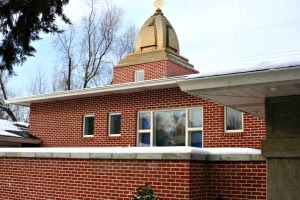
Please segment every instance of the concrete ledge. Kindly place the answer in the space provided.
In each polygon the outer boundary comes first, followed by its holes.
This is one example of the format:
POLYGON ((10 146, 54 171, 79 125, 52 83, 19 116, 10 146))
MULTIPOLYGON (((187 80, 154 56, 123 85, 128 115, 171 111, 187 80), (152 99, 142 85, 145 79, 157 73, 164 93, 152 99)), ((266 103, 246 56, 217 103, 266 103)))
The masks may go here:
POLYGON ((266 157, 274 157, 281 158, 279 157, 287 158, 291 158, 295 157, 299 158, 300 156, 300 138, 295 138, 291 139, 266 139, 262 141, 262 154, 266 157))
POLYGON ((0 149, 0 158, 40 158, 49 159, 53 158, 70 159, 98 159, 131 160, 187 160, 210 161, 261 161, 266 160, 261 155, 259 150, 240 148, 205 148, 181 147, 157 147, 149 148, 131 147, 125 148, 117 147, 115 148, 4 148, 0 149))
POLYGON ((266 159, 260 155, 254 154, 210 154, 208 155, 207 156, 207 161, 263 161, 266 159))
MULTIPOLYGON (((53 159, 54 158, 71 158, 71 153, 54 153, 50 154, 50 156, 51 154, 53 159)), ((38 155, 44 154, 45 156, 45 154, 49 155, 49 154, 45 153, 39 153, 38 155)), ((43 158, 43 156, 40 157, 43 158)), ((51 157, 49 157, 47 158, 51 158, 51 157)))

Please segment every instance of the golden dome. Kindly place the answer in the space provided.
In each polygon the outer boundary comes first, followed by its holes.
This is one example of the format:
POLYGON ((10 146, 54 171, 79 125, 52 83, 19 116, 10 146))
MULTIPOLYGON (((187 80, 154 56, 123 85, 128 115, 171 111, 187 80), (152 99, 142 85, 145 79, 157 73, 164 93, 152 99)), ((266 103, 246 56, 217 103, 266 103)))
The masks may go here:
POLYGON ((160 50, 164 49, 168 51, 179 55, 179 44, 177 36, 175 31, 172 25, 171 24, 163 14, 161 10, 157 9, 155 14, 152 16, 145 22, 140 31, 136 42, 136 46, 135 53, 152 52, 150 51, 160 50))

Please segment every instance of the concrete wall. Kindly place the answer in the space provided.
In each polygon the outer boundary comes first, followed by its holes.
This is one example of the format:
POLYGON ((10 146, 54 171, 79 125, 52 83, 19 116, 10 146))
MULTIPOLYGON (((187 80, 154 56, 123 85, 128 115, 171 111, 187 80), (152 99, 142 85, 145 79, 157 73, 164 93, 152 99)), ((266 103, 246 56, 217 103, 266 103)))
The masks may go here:
POLYGON ((100 146, 104 147, 111 146, 136 146, 137 140, 137 115, 138 111, 147 110, 155 110, 194 107, 200 106, 203 107, 203 133, 204 147, 249 147, 261 149, 261 139, 265 137, 265 127, 264 120, 258 118, 247 114, 244 115, 244 131, 237 133, 225 133, 224 128, 224 106, 184 93, 178 88, 173 88, 125 94, 120 94, 70 100, 41 103, 31 105, 30 121, 30 132, 41 139, 44 147, 85 146, 100 146), (108 132, 109 112, 121 112, 121 137, 109 137, 108 132), (92 113, 95 115, 95 134, 93 138, 88 138, 82 137, 83 119, 83 115, 92 113))
POLYGON ((128 154, 118 153, 99 153, 88 150, 82 150, 78 153, 73 149, 63 149, 58 151, 50 149, 16 150, 0 150, 0 200, 38 200, 45 199, 68 200, 93 200, 97 199, 110 200, 130 200, 136 193, 136 188, 147 183, 152 185, 159 198, 165 200, 214 200, 218 196, 226 200, 265 199, 266 184, 265 179, 266 175, 265 162, 259 155, 214 155, 210 156, 200 153, 190 153, 197 151, 193 149, 186 153, 171 152, 167 153, 132 153, 128 154))
POLYGON ((283 199, 288 200, 292 200, 300 198, 300 155, 300 96, 291 96, 289 97, 284 97, 268 98, 266 101, 266 112, 267 134, 267 139, 263 141, 262 152, 267 159, 267 181, 268 185, 267 192, 267 200, 279 200, 283 199))

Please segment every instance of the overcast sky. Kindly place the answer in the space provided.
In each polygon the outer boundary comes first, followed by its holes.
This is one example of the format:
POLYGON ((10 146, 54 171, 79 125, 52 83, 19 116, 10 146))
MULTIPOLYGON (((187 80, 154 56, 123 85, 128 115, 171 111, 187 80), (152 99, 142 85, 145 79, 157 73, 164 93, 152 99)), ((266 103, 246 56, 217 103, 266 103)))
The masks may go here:
MULTIPOLYGON (((218 68, 225 64, 230 67, 230 65, 242 65, 248 62, 253 62, 257 63, 263 61, 291 59, 300 58, 300 0, 166 0, 162 9, 164 14, 172 24, 178 36, 181 50, 181 55, 189 59, 191 63, 195 65, 195 68, 201 72, 207 68, 218 68)), ((40 67, 51 75, 55 66, 56 56, 51 36, 48 36, 33 45, 38 49, 35 58, 29 58, 27 62, 16 70, 19 76, 15 81, 21 90, 27 84, 21 84, 32 78, 33 74, 28 72, 35 72, 40 67)), ((139 29, 143 24, 154 12, 154 0, 114 0, 115 3, 125 10, 124 23, 134 23, 139 29)), ((71 0, 65 11, 68 17, 74 22, 80 19, 84 12, 84 0, 71 0)))

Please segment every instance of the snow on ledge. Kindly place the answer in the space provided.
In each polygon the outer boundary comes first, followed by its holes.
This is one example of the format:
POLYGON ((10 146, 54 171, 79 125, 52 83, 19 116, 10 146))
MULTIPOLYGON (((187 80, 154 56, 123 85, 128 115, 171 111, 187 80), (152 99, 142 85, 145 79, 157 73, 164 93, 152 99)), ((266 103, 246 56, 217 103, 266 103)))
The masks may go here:
POLYGON ((254 149, 250 148, 205 148, 183 147, 116 147, 86 148, 75 147, 73 148, 0 148, 0 153, 6 152, 17 153, 103 153, 103 154, 107 153, 114 154, 156 154, 161 153, 159 154, 165 153, 178 154, 183 153, 200 154, 204 155, 217 154, 248 154, 259 155, 261 154, 261 150, 254 149))
POLYGON ((202 71, 198 74, 194 74, 187 76, 187 79, 203 78, 207 77, 218 76, 234 74, 245 73, 253 72, 258 71, 277 70, 283 68, 287 68, 291 67, 300 66, 300 60, 291 60, 289 61, 280 61, 274 62, 262 61, 258 63, 255 65, 245 65, 243 66, 239 65, 227 67, 222 67, 220 66, 208 68, 202 71))

